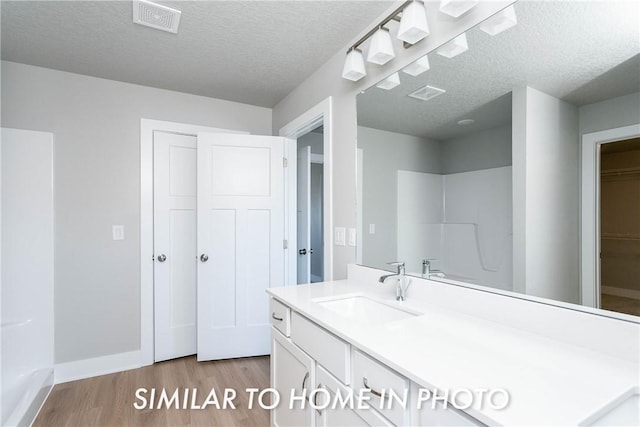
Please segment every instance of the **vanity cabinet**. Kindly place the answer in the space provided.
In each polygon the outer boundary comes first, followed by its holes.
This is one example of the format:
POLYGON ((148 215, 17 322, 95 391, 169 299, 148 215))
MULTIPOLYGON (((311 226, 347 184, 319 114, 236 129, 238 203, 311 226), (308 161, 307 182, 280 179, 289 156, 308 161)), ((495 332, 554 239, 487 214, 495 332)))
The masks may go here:
MULTIPOLYGON (((417 404, 412 404, 411 415, 412 425, 427 426, 458 426, 462 427, 469 426, 482 426, 483 424, 459 410, 451 407, 446 407, 439 401, 433 402, 430 400, 422 403, 419 409, 417 404)), ((413 402, 417 402, 420 388, 418 384, 411 382, 411 398, 413 402)))
POLYGON ((349 385, 350 369, 350 345, 326 330, 294 311, 291 315, 291 339, 294 344, 299 347, 313 358, 318 363, 326 368, 332 374, 345 384, 349 385))
POLYGON ((315 383, 314 360, 305 353, 279 332, 276 328, 272 326, 271 361, 271 386, 280 392, 280 404, 271 411, 271 425, 280 427, 291 426, 314 426, 313 412, 307 404, 302 410, 301 405, 297 404, 290 408, 289 402, 292 390, 299 396, 305 387, 308 391, 315 383))
POLYGON ((416 406, 419 386, 389 367, 295 311, 281 302, 272 298, 271 302, 272 320, 271 386, 277 390, 281 397, 280 405, 271 411, 271 422, 273 426, 316 426, 320 427, 343 426, 439 426, 455 425, 462 426, 483 425, 455 408, 444 408, 438 401, 434 410, 431 401, 425 402, 419 411, 416 406), (312 397, 305 402, 305 408, 301 410, 299 401, 295 402, 294 409, 290 409, 289 402, 292 390, 300 397, 303 388, 307 388, 307 395, 312 397), (380 405, 383 389, 388 403, 390 390, 404 400, 406 404, 380 405), (340 404, 332 407, 337 393, 344 397, 352 394, 354 404, 343 408, 340 404), (358 405, 358 397, 362 390, 367 390, 364 394, 369 397, 364 408, 358 405), (314 390, 327 390, 320 393, 314 390))
POLYGON ((410 425, 408 406, 409 398, 409 381, 407 379, 385 365, 373 359, 357 349, 354 349, 352 354, 353 364, 353 386, 354 390, 365 389, 370 389, 371 400, 370 405, 378 410, 395 425, 410 425), (384 392, 385 395, 385 401, 389 402, 389 394, 392 390, 398 396, 403 397, 407 407, 395 403, 390 406, 380 400, 384 392))
POLYGON ((279 331, 286 337, 290 337, 290 320, 291 310, 285 305, 275 299, 270 298, 271 325, 279 331))
POLYGON ((400 394, 402 389, 408 389, 409 381, 355 349, 348 343, 273 298, 271 304, 272 343, 271 364, 271 386, 280 392, 281 402, 271 413, 271 425, 280 427, 289 426, 390 426, 408 424, 409 418, 409 410, 378 411, 379 402, 373 391, 366 393, 372 398, 367 403, 369 407, 362 409, 358 408, 357 397, 361 389, 366 389, 362 381, 362 375, 367 375, 365 382, 370 380, 383 387, 395 387, 400 394), (307 388, 307 395, 316 389, 324 389, 329 393, 318 393, 313 400, 321 408, 325 405, 327 397, 332 400, 339 391, 343 397, 353 393, 355 403, 344 408, 339 405, 333 408, 330 400, 327 408, 314 409, 307 400, 303 411, 298 401, 291 410, 289 403, 292 389, 299 396, 303 388, 307 388), (355 381, 353 389, 347 386, 355 381), (382 413, 390 417, 393 421, 385 417, 382 413))
POLYGON ((317 400, 321 407, 327 405, 326 408, 316 410, 316 426, 321 427, 334 427, 347 426, 354 427, 366 426, 370 425, 351 408, 341 408, 340 406, 332 407, 331 402, 335 401, 336 396, 339 392, 341 396, 347 396, 350 390, 334 377, 326 370, 320 366, 316 366, 316 379, 315 388, 325 390, 329 393, 327 398, 323 393, 317 400))

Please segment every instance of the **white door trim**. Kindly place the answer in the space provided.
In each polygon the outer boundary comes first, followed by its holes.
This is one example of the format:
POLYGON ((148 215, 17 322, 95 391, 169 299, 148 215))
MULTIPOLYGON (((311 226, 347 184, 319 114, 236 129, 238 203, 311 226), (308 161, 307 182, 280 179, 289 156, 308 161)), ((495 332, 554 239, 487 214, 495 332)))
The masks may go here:
POLYGON ((165 121, 154 120, 142 118, 140 122, 140 227, 140 360, 141 367, 154 364, 153 274, 153 135, 156 130, 196 136, 198 132, 220 132, 249 134, 247 132, 165 121))
POLYGON ((600 264, 599 260, 600 246, 600 212, 599 208, 600 194, 599 174, 600 166, 600 145, 621 140, 640 136, 640 124, 626 126, 592 133, 584 134, 582 138, 582 169, 581 194, 581 304, 590 307, 600 307, 600 264))
MULTIPOLYGON (((324 281, 330 281, 333 277, 333 231, 332 162, 333 129, 332 122, 332 97, 328 97, 280 129, 279 135, 295 141, 284 146, 286 155, 289 160, 289 167, 285 175, 285 226, 286 238, 289 243, 289 247, 297 241, 295 217, 296 207, 296 170, 290 165, 295 164, 297 154, 297 138, 309 132, 320 124, 324 126, 323 139, 323 199, 324 255, 324 281)), ((285 260, 285 285, 295 285, 297 278, 293 266, 296 266, 296 250, 290 250, 285 260)))

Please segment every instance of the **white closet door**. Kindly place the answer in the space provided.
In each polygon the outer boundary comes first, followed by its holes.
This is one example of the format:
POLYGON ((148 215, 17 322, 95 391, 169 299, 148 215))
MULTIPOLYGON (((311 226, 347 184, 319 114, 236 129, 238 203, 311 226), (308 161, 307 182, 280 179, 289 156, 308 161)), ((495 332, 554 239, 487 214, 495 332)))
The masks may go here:
POLYGON ((198 133, 198 213, 197 217, 198 241, 197 330, 198 361, 269 354, 270 346, 267 288, 284 285, 284 189, 283 156, 284 139, 279 137, 198 133))
POLYGON ((299 148, 297 154, 297 248, 298 252, 297 259, 297 284, 306 284, 310 283, 310 264, 312 249, 310 246, 311 242, 310 229, 311 198, 310 197, 311 190, 310 186, 311 182, 311 146, 299 148))
POLYGON ((197 141, 196 137, 165 132, 154 131, 154 294, 155 362, 195 354, 196 350, 196 188, 197 141))

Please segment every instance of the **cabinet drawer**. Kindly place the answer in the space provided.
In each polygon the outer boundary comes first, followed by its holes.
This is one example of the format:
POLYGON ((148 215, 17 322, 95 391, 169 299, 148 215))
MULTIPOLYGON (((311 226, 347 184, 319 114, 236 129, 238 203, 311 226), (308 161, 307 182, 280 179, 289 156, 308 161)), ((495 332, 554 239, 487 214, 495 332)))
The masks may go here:
POLYGON ((326 370, 320 366, 316 364, 315 380, 316 378, 316 389, 324 389, 328 391, 330 395, 329 402, 323 395, 316 401, 323 409, 316 410, 316 427, 331 427, 335 426, 364 427, 371 425, 364 420, 359 416, 360 412, 355 410, 355 406, 347 405, 343 408, 340 404, 335 404, 337 393, 344 397, 349 396, 352 391, 345 386, 326 370))
POLYGON ((273 298, 271 298, 270 303, 270 318, 271 324, 283 334, 287 337, 291 336, 290 335, 290 315, 291 311, 290 308, 273 298))
POLYGON ((350 363, 349 359, 350 345, 335 336, 297 313, 293 312, 291 316, 291 340, 331 373, 344 383, 348 385, 350 374, 350 363))
POLYGON ((356 349, 354 349, 353 356, 353 373, 352 386, 356 392, 361 389, 371 388, 370 397, 371 395, 370 406, 378 410, 395 425, 409 425, 409 382, 406 378, 384 365, 373 359, 356 349), (400 399, 404 399, 405 405, 401 405, 396 402, 389 408, 387 404, 390 390, 393 390, 400 399), (384 409, 380 408, 380 399, 379 394, 384 393, 387 398, 385 398, 384 409))

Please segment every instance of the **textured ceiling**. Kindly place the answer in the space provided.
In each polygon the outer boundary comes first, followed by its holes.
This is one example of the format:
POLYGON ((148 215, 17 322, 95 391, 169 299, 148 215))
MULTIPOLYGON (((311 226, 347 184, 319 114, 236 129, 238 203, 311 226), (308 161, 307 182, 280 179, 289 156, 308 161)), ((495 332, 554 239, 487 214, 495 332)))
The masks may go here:
POLYGON ((133 24, 131 1, 3 1, 1 7, 2 59, 82 74, 234 101, 271 108, 364 29, 394 2, 388 1, 195 1, 158 2, 183 11, 178 35, 133 24))
POLYGON ((571 1, 557 2, 521 1, 515 4, 518 25, 498 35, 492 37, 476 28, 466 33, 470 50, 450 60, 433 53, 429 54, 431 69, 416 78, 400 72, 401 85, 389 91, 372 87, 358 97, 358 123, 364 126, 440 140, 444 140, 511 122, 511 92, 513 88, 527 85, 579 106, 630 93, 640 91, 640 2, 608 1, 575 2, 571 1), (425 84, 445 89, 446 93, 426 103, 405 96, 425 84), (466 117, 477 120, 472 126, 459 126, 456 122, 466 117))

